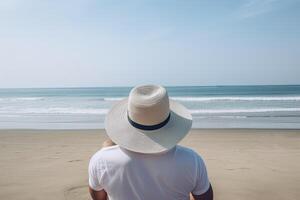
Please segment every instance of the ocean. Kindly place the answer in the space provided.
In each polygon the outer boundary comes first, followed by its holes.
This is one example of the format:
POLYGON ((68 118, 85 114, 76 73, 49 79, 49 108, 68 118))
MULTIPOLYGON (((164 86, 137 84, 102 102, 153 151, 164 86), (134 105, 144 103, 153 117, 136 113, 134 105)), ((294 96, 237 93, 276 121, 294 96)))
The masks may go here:
MULTIPOLYGON (((300 129, 300 85, 287 85, 285 86, 191 86, 167 87, 170 98, 179 101, 189 109, 193 117, 193 128, 251 128, 300 129)), ((120 100, 128 95, 131 87, 96 87, 94 88, 58 88, 26 89, 0 89, 0 129, 96 129, 103 128, 105 115, 109 109, 116 101, 120 100)))

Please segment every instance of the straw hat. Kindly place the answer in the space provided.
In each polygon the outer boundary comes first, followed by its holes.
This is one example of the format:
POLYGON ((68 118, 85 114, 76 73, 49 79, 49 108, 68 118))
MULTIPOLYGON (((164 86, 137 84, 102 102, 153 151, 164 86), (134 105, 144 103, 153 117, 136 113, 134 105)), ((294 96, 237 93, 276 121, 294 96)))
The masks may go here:
POLYGON ((111 139, 113 141, 121 147, 131 151, 143 153, 158 153, 166 151, 175 146, 190 130, 192 123, 192 117, 188 110, 182 105, 172 100, 169 100, 168 93, 164 87, 156 85, 145 85, 141 86, 138 86, 132 89, 129 95, 129 97, 122 100, 112 107, 112 108, 108 113, 105 120, 105 128, 108 135, 111 139))

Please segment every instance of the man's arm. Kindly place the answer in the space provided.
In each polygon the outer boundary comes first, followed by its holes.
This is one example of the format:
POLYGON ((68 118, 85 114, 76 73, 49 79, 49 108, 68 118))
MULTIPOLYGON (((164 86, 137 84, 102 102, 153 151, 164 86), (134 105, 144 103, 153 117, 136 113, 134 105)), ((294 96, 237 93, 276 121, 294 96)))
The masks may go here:
POLYGON ((107 193, 103 190, 97 191, 93 190, 90 186, 89 188, 89 192, 93 200, 107 200, 107 193))
POLYGON ((195 200, 213 200, 213 192, 211 184, 209 188, 204 194, 198 195, 193 195, 192 193, 192 195, 194 199, 195 200))
MULTIPOLYGON (((105 190, 96 191, 94 190, 90 187, 89 188, 89 192, 93 200, 107 200, 107 192, 106 194, 105 190)), ((104 141, 102 145, 103 148, 106 147, 117 145, 110 139, 108 139, 104 141)))

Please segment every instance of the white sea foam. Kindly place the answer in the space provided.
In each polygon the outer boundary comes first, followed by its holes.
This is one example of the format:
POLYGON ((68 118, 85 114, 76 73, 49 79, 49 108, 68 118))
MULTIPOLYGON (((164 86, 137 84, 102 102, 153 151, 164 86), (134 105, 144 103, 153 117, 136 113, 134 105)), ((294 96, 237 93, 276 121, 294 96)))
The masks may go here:
POLYGON ((14 98, 8 97, 4 97, 6 98, 0 98, 0 101, 9 101, 13 102, 28 101, 36 101, 45 100, 45 98, 43 97, 12 97, 14 98))
MULTIPOLYGON (((169 97, 174 100, 185 102, 200 102, 221 101, 300 101, 300 96, 205 96, 201 97, 187 96, 176 96, 172 97, 173 96, 169 97)), ((14 98, 0 98, 0 101, 4 101, 6 100, 14 102, 29 101, 36 101, 47 100, 47 98, 45 97, 16 97, 14 98)), ((125 98, 126 97, 103 97, 105 98, 101 98, 101 100, 108 101, 119 101, 125 98)))
POLYGON ((104 109, 88 108, 80 108, 62 107, 54 107, 50 108, 31 108, 15 111, 15 113, 22 114, 98 114, 103 115, 107 113, 108 111, 108 109, 104 109))
MULTIPOLYGON (((0 114, 9 114, 7 113, 14 114, 94 114, 103 115, 107 114, 107 113, 109 109, 97 108, 83 108, 63 107, 53 107, 49 108, 34 108, 18 109, 14 110, 8 109, 0 109, 0 114)), ((300 112, 300 108, 278 108, 274 107, 276 108, 264 108, 242 109, 193 109, 189 110, 191 114, 195 114, 204 115, 206 114, 211 115, 209 114, 218 115, 232 115, 237 114, 258 113, 283 112, 300 112)))
POLYGON ((104 101, 119 101, 125 98, 126 97, 107 97, 102 99, 104 99, 104 101))
POLYGON ((215 96, 213 97, 171 97, 171 99, 181 101, 196 101, 194 102, 200 101, 198 102, 205 101, 300 101, 300 96, 215 96))
POLYGON ((15 98, 15 100, 20 101, 31 101, 42 100, 46 99, 43 97, 18 97, 20 98, 15 98))
POLYGON ((300 112, 300 108, 256 108, 254 109, 199 109, 191 110, 189 111, 193 114, 228 114, 245 113, 259 113, 278 112, 300 112))
MULTIPOLYGON (((200 102, 219 101, 300 101, 300 96, 205 96, 201 97, 185 96, 180 97, 178 96, 169 97, 174 100, 186 102, 200 102)), ((105 101, 118 101, 124 99, 124 97, 107 97, 102 99, 105 101)))

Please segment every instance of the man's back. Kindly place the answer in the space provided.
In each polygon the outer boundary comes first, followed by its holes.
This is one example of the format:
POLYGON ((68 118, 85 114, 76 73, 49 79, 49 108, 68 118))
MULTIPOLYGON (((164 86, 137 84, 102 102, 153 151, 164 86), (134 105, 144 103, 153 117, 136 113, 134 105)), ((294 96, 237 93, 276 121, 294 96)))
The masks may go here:
POLYGON ((210 186, 204 162, 199 155, 192 150, 178 145, 166 152, 157 154, 144 154, 132 152, 124 149, 117 145, 105 148, 97 152, 91 159, 89 169, 89 183, 91 188, 97 191, 104 189, 107 193, 110 200, 148 200, 152 199, 177 200, 188 200, 190 191, 195 195, 200 195, 206 192, 210 186))

